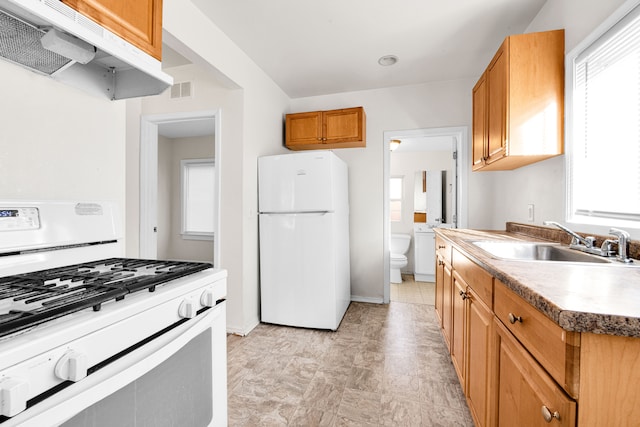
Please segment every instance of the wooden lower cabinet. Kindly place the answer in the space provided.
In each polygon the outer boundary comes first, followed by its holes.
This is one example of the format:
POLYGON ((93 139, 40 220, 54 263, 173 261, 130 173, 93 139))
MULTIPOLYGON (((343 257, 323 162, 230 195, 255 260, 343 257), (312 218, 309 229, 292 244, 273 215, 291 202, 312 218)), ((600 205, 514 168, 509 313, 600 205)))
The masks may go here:
POLYGON ((453 276, 452 315, 452 322, 451 345, 450 352, 453 364, 461 383, 464 392, 466 393, 465 380, 466 373, 465 364, 466 359, 465 354, 466 349, 465 340, 466 331, 467 287, 466 283, 454 272, 453 276))
POLYGON ((436 253, 436 259, 435 300, 435 309, 439 325, 442 329, 442 318, 443 302, 444 268, 444 262, 440 256, 436 253))
POLYGON ((443 302, 442 307, 442 329, 446 344, 451 351, 451 341, 453 325, 452 324, 453 302, 452 298, 453 290, 453 285, 451 267, 445 263, 443 265, 443 272, 442 297, 443 302))
POLYGON ((466 388, 467 401, 476 427, 488 426, 490 422, 490 413, 491 395, 490 390, 493 329, 493 313, 482 301, 473 289, 468 289, 467 326, 468 333, 466 338, 467 348, 466 355, 467 359, 466 388))
POLYGON ((494 318, 494 372, 492 386, 495 402, 495 411, 493 415, 491 425, 506 427, 517 426, 521 427, 554 426, 576 426, 576 403, 569 397, 564 392, 503 325, 500 321, 494 318))

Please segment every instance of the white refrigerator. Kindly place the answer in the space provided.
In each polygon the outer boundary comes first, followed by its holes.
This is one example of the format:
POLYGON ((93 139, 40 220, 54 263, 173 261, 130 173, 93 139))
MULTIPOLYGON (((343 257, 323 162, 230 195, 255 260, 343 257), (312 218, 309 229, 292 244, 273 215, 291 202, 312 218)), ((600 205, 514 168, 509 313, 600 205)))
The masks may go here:
POLYGON ((262 157, 258 159, 259 197, 259 224, 261 321, 268 323, 310 328, 337 330, 350 301, 349 220, 348 189, 348 172, 346 164, 330 151, 308 151, 299 153, 262 157))

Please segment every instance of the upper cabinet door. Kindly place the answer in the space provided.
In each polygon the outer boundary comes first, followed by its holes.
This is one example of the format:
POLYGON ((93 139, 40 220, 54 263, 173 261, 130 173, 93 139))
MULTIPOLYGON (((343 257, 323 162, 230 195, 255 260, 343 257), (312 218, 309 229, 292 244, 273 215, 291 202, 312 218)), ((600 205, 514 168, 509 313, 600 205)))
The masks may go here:
POLYGON ((156 59, 161 60, 162 52, 162 0, 137 0, 133 1, 111 0, 60 0, 82 14, 90 18, 127 41, 136 46, 156 59))
POLYGON ((488 98, 488 136, 486 157, 486 163, 492 163, 505 155, 507 136, 506 128, 507 124, 508 98, 507 100, 508 84, 507 51, 509 39, 506 40, 498 51, 488 68, 487 74, 489 95, 488 98))
POLYGON ((484 73, 473 89, 472 97, 473 107, 473 120, 472 169, 477 170, 485 164, 486 156, 485 148, 487 144, 487 100, 487 86, 486 73, 484 73))
POLYGON ((327 111, 324 112, 324 141, 327 143, 340 143, 364 141, 364 111, 362 107, 327 111))
POLYGON ((286 139, 286 145, 297 145, 318 144, 322 143, 323 116, 321 111, 292 114, 286 115, 286 127, 285 131, 286 139))

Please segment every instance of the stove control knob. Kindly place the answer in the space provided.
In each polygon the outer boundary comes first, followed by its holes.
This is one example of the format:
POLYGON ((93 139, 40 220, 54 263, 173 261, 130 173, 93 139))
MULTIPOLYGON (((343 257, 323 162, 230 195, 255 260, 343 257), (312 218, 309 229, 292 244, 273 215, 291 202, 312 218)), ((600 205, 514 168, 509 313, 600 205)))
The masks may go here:
POLYGON ((182 301, 179 307, 179 316, 182 318, 193 318, 196 316, 198 307, 196 302, 193 297, 189 297, 182 301))
POLYGON ((75 382, 79 381, 87 376, 88 362, 86 354, 73 350, 69 350, 60 358, 55 367, 54 372, 57 378, 64 380, 69 380, 75 382))
POLYGON ((26 409, 26 403, 28 398, 29 384, 26 379, 8 377, 0 381, 0 415, 11 417, 21 412, 26 409))
POLYGON ((213 289, 208 288, 202 293, 200 302, 202 306, 207 307, 212 307, 216 305, 216 301, 213 289))

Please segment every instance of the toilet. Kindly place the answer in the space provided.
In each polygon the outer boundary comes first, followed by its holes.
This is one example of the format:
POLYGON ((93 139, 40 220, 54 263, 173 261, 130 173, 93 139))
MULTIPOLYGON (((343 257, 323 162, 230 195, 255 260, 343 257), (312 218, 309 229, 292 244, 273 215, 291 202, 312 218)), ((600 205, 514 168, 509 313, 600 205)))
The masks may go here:
POLYGON ((391 234, 390 245, 390 250, 391 254, 390 259, 390 279, 391 283, 402 283, 401 271, 408 263, 406 255, 409 249, 411 238, 411 236, 407 234, 391 234))

